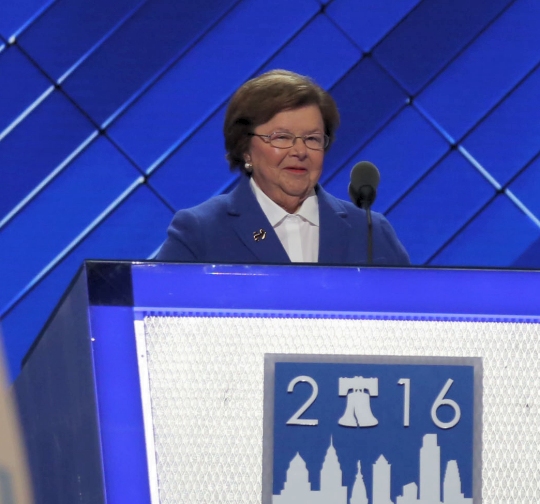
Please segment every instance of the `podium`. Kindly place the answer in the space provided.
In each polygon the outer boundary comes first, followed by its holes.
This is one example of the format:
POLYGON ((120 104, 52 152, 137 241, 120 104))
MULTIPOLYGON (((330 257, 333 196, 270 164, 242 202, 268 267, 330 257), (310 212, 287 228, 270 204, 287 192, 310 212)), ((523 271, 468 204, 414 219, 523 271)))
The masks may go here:
POLYGON ((483 358, 483 424, 481 436, 481 489, 476 489, 473 502, 536 502, 540 496, 540 475, 537 470, 540 433, 540 272, 534 271, 352 267, 135 263, 123 262, 86 262, 28 353, 15 386, 34 482, 36 503, 124 503, 137 504, 217 502, 260 502, 262 493, 264 354, 299 354, 483 358))

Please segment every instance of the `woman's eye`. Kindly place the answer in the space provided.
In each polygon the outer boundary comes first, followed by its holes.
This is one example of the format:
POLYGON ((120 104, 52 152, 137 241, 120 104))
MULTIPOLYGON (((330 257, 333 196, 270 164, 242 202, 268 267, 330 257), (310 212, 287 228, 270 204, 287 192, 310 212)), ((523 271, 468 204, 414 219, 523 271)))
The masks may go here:
POLYGON ((315 144, 322 144, 322 137, 321 137, 317 135, 306 136, 306 141, 315 144))

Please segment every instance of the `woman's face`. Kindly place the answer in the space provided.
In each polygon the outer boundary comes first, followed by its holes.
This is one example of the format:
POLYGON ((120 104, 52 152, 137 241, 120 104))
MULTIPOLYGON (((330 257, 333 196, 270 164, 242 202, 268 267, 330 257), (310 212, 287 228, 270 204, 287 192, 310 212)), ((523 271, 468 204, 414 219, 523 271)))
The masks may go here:
MULTIPOLYGON (((264 193, 277 204, 290 213, 296 212, 318 182, 322 171, 324 155, 324 150, 316 150, 308 149, 301 138, 297 138, 293 146, 285 149, 273 147, 262 138, 254 136, 251 141, 249 150, 245 156, 245 160, 253 165, 252 177, 264 193)), ((319 107, 314 104, 300 108, 287 110, 278 113, 267 122, 256 127, 254 133, 262 135, 269 135, 275 132, 284 132, 291 133, 296 136, 302 136, 316 133, 324 135, 324 124, 319 107)))

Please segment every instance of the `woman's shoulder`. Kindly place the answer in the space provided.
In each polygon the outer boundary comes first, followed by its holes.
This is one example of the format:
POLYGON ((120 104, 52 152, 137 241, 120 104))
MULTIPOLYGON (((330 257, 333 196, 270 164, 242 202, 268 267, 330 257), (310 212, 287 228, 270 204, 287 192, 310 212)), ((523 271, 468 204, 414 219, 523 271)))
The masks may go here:
MULTIPOLYGON (((329 204, 332 209, 337 212, 342 212, 355 219, 361 219, 364 221, 366 218, 366 211, 358 207, 350 201, 344 200, 332 195, 320 187, 320 191, 318 195, 322 200, 329 204)), ((387 222, 387 220, 383 214, 372 210, 372 218, 374 222, 387 222)))
POLYGON ((229 199, 227 194, 220 195, 214 196, 209 199, 189 208, 181 209, 176 212, 173 220, 195 218, 198 220, 212 218, 212 219, 226 211, 228 207, 228 201, 229 199))
POLYGON ((250 188, 248 180, 241 178, 230 192, 214 196, 199 204, 176 212, 175 217, 184 217, 191 216, 200 219, 209 219, 213 220, 229 213, 236 213, 239 204, 243 205, 248 204, 251 200, 255 201, 250 188))

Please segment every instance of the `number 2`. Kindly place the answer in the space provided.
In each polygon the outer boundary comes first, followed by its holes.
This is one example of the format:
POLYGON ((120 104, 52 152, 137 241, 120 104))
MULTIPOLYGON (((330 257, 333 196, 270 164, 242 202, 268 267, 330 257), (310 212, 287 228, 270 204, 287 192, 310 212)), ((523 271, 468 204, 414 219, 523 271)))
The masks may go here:
POLYGON ((314 379, 308 376, 297 376, 288 384, 287 392, 292 393, 296 384, 300 382, 306 382, 312 386, 312 394, 307 400, 290 418, 286 423, 288 425, 297 425, 314 426, 318 425, 318 419, 303 419, 299 417, 311 406, 318 396, 318 384, 314 379))

